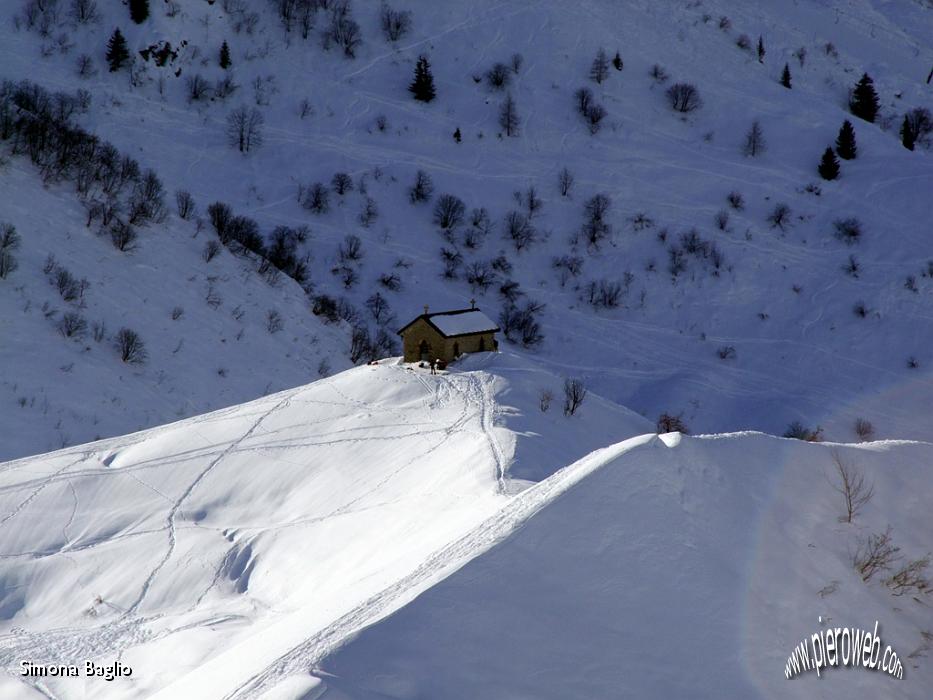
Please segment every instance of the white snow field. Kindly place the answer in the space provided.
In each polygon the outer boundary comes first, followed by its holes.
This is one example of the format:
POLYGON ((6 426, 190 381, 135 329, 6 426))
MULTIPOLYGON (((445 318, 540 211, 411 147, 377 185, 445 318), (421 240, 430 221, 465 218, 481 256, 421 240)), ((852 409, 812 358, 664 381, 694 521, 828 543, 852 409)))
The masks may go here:
POLYGON ((390 302, 389 332, 431 305, 433 310, 464 308, 471 297, 495 321, 503 305, 499 285, 509 279, 545 307, 539 318, 545 341, 530 351, 559 374, 584 376, 608 398, 654 419, 663 411, 680 414, 695 431, 758 429, 780 435, 793 419, 824 430, 827 439, 853 441, 856 417, 870 420, 878 438, 932 439, 929 401, 931 357, 931 152, 903 149, 896 133, 905 110, 930 104, 933 19, 928 3, 871 0, 551 2, 477 0, 466 3, 397 0, 392 6, 413 12, 411 33, 391 44, 380 34, 378 2, 353 4, 363 40, 352 60, 322 48, 323 10, 310 37, 285 33, 270 2, 151 3, 151 18, 136 26, 122 3, 97 3, 100 21, 74 25, 64 5, 47 38, 26 27, 20 1, 2 5, 0 78, 33 80, 51 90, 88 90, 90 110, 74 119, 160 174, 172 212, 164 223, 141 228, 138 250, 120 254, 86 222, 70 183, 43 183, 24 156, 11 156, 0 170, 0 220, 14 223, 23 238, 18 269, 0 283, 1 457, 12 458, 149 427, 301 384, 348 366, 350 323, 325 328, 312 317, 303 291, 287 278, 273 289, 226 251, 208 264, 199 257, 212 231, 175 216, 173 194, 178 188, 192 192, 202 218, 210 202, 221 201, 257 221, 265 236, 277 225, 308 225, 312 291, 342 298, 358 312, 353 324, 377 326, 362 304, 377 290, 390 302), (432 222, 433 201, 412 206, 406 193, 420 168, 434 180, 435 197, 447 192, 488 211, 495 228, 473 249, 465 245, 466 224, 446 239, 432 222), (68 309, 40 271, 49 252, 89 285, 82 314, 108 329, 103 342, 65 340, 53 325, 68 309), (107 71, 103 48, 114 27, 121 27, 132 53, 165 39, 180 53, 162 68, 135 56, 136 73, 107 71), (510 86, 521 120, 519 136, 501 137, 496 115, 505 92, 487 88, 484 72, 516 53, 524 59, 510 86), (265 118, 264 145, 245 156, 226 144, 227 114, 240 105, 255 106, 265 118), (834 183, 820 180, 815 164, 846 118, 854 122, 859 152, 834 183), (519 253, 504 235, 507 212, 524 208, 513 195, 534 185, 543 204, 532 219, 540 239, 519 253), (348 172, 356 186, 317 216, 300 206, 297 187, 330 180, 335 171, 348 172), (598 192, 609 195, 612 235, 596 250, 578 238, 584 202, 598 192), (669 250, 693 229, 723 253, 719 271, 694 256, 674 279, 669 250), (848 91, 865 70, 873 76, 882 104, 877 125, 858 120, 846 110, 848 91), (108 337, 124 324, 136 329, 149 346, 149 363, 128 368, 115 357, 108 337), (406 90, 420 52, 430 57, 439 95, 430 105, 416 102, 406 90), (586 86, 609 113, 600 132, 592 136, 574 108, 574 90, 586 86), (686 117, 672 112, 663 92, 677 80, 695 83, 705 104, 686 117), (239 88, 230 97, 189 101, 185 82, 197 74, 212 83, 228 75, 239 88), (364 257, 352 265, 360 281, 346 289, 339 275, 338 246, 347 234, 360 236, 364 257), (466 269, 504 254, 513 266, 486 289, 468 283, 466 269), (587 301, 587 285, 604 279, 625 289, 616 308, 594 310, 587 301), (600 46, 625 60, 601 85, 587 78, 591 62, 600 46), (761 121, 768 149, 755 159, 740 154, 742 140, 753 119, 761 121), (862 241, 849 246, 833 236, 833 222, 848 216, 862 221, 862 241), (551 261, 562 254, 580 257, 583 272, 562 282, 551 261), (456 280, 442 277, 441 246, 464 256, 456 280), (764 63, 736 45, 742 34, 766 42, 764 63), (772 227, 766 216, 782 201, 793 213, 785 228, 772 227), (376 201, 380 216, 367 228, 357 219, 367 196, 376 201), (568 197, 560 196, 556 176, 565 165, 576 178, 568 197), (221 41, 228 40, 234 65, 223 72, 216 59, 221 41), (268 311, 281 313, 285 328, 271 336, 265 328, 268 311), (75 61, 83 52, 96 72, 79 78, 75 61), (793 74, 792 91, 777 83, 785 62, 793 74), (387 291, 376 280, 397 274, 402 288, 387 291), (744 209, 729 209, 728 192, 742 193, 744 209), (650 76, 655 63, 670 77, 663 84, 650 76), (240 22, 244 12, 258 15, 250 32, 240 22), (723 230, 714 223, 720 209, 730 214, 723 230), (857 276, 843 271, 855 256, 857 276))
MULTIPOLYGON (((402 604, 468 558, 489 547, 583 473, 579 468, 562 477, 547 476, 602 444, 648 431, 647 420, 593 396, 573 419, 564 418, 558 405, 546 414, 537 409, 538 389, 556 379, 508 355, 471 357, 492 368, 436 375, 394 363, 362 367, 243 405, 143 432, 0 465, 0 585, 3 632, 0 644, 7 693, 26 697, 15 676, 21 660, 121 660, 135 668, 132 680, 88 686, 89 697, 149 697, 162 688, 167 698, 221 697, 267 684, 282 657, 290 660, 288 668, 341 642, 348 634, 402 604), (543 480, 535 486, 508 474, 513 462, 516 475, 543 480)), ((72 679, 38 679, 53 698, 82 697, 83 686, 72 679)))
POLYGON ((929 661, 933 615, 928 596, 894 596, 876 581, 864 584, 848 561, 858 535, 892 526, 902 553, 923 556, 930 548, 932 490, 929 465, 933 445, 917 443, 875 443, 859 447, 809 444, 752 433, 682 438, 675 434, 623 443, 603 452, 598 469, 540 512, 503 543, 475 559, 388 618, 366 630, 344 647, 317 662, 317 699, 348 700, 509 698, 535 700, 574 698, 929 698, 933 673, 929 661), (881 638, 897 652, 905 668, 902 681, 866 669, 836 668, 786 681, 783 668, 795 644, 828 625, 872 629, 877 619, 881 638), (841 499, 830 487, 833 451, 863 470, 875 484, 875 497, 854 524, 839 523, 841 499))

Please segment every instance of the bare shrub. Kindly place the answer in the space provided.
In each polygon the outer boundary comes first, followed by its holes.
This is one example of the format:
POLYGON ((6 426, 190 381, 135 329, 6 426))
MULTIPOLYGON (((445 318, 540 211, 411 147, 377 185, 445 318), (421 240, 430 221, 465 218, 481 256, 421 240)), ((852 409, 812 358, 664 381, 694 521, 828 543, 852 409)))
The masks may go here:
POLYGON ((554 398, 553 392, 547 389, 542 390, 539 396, 539 407, 542 413, 546 413, 549 409, 554 398))
POLYGON ((566 197, 570 195, 574 182, 574 177, 568 168, 564 167, 558 172, 558 183, 561 196, 566 197))
POLYGON ((380 13, 381 28, 387 41, 396 42, 409 32, 412 22, 412 16, 410 11, 397 10, 393 9, 387 4, 383 4, 380 13))
POLYGON ((892 543, 892 531, 889 525, 884 533, 870 534, 864 539, 860 539, 855 553, 852 558, 852 564, 864 582, 868 582, 875 574, 890 570, 899 557, 899 548, 892 543))
POLYGON ((511 70, 506 64, 497 62, 486 72, 485 76, 487 83, 491 89, 500 90, 508 86, 511 79, 511 70))
POLYGON ((412 203, 416 203, 429 201, 434 192, 434 185, 429 175, 424 170, 418 170, 416 174, 415 182, 409 190, 409 198, 412 203))
POLYGON ((814 429, 810 429, 798 421, 793 421, 784 432, 783 437, 796 439, 811 442, 820 442, 823 438, 823 433, 822 428, 818 426, 814 429))
POLYGON ((206 243, 202 253, 202 258, 206 263, 212 260, 221 252, 221 244, 216 240, 211 239, 206 243))
POLYGON ((681 113, 689 113, 694 111, 702 106, 702 101, 696 86, 688 83, 677 83, 668 88, 666 93, 672 109, 681 113))
POLYGON ((611 205, 611 200, 608 195, 600 193, 590 198, 584 205, 584 223, 582 229, 583 236, 589 246, 598 250, 600 244, 611 235, 612 231, 611 225, 605 220, 611 205))
POLYGON ((743 196, 740 192, 736 191, 731 191, 727 197, 727 200, 732 208, 738 211, 743 210, 745 205, 743 196))
POLYGON ((177 212, 179 217, 184 220, 190 219, 197 212, 197 207, 191 194, 186 190, 178 189, 175 193, 177 212))
POLYGON ((401 288, 401 280, 398 274, 392 273, 384 273, 379 277, 379 281, 382 286, 391 291, 399 291, 401 288))
POLYGON ((442 229, 448 231, 454 231, 463 221, 465 213, 465 206, 462 200, 455 196, 450 194, 443 194, 438 199, 435 205, 433 213, 433 220, 436 225, 442 229))
POLYGON ((186 89, 187 97, 189 102, 195 102, 205 100, 210 96, 211 90, 211 85, 204 77, 199 74, 195 74, 186 78, 186 89))
POLYGON ((575 378, 567 378, 564 383, 563 389, 564 393, 564 399, 563 410, 565 416, 573 416, 583 403, 586 397, 587 389, 583 380, 575 378))
POLYGON ((331 181, 331 187, 338 196, 342 196, 346 193, 354 189, 353 181, 349 174, 343 172, 339 172, 334 174, 331 181))
POLYGON ((654 64, 651 69, 650 74, 651 78, 658 84, 663 84, 670 78, 664 67, 659 64, 654 64))
POLYGON ((316 214, 325 214, 329 209, 329 192, 326 186, 320 182, 316 182, 309 187, 303 203, 304 208, 309 210, 316 214))
POLYGON ((283 330, 284 328, 284 320, 279 312, 275 309, 271 309, 267 312, 266 319, 266 329, 270 334, 274 334, 283 330))
POLYGON ((912 593, 923 594, 929 593, 933 588, 930 581, 926 575, 926 570, 932 561, 929 554, 922 558, 909 561, 884 582, 896 597, 912 593))
POLYGON ((243 154, 262 145, 263 139, 262 127, 265 122, 261 112, 254 107, 250 108, 244 105, 233 110, 228 116, 226 130, 229 145, 237 149, 243 154))
POLYGON ((766 220, 771 224, 772 228, 776 227, 786 231, 786 227, 789 226, 792 214, 789 206, 784 203, 777 203, 772 211, 768 216, 766 220))
POLYGON ((838 452, 834 450, 832 456, 837 478, 837 483, 832 484, 833 488, 843 496, 845 509, 845 515, 839 517, 840 522, 851 523, 853 519, 871 499, 873 495, 873 485, 866 483, 864 476, 857 468, 844 460, 838 452))
POLYGON ((657 421, 656 427, 659 434, 677 432, 684 434, 689 434, 689 430, 682 418, 682 414, 671 415, 665 412, 660 415, 657 421))
POLYGON ((515 210, 509 212, 506 216, 504 224, 504 234, 513 244, 515 248, 519 252, 537 240, 537 232, 527 216, 515 210))
POLYGON ((862 234, 862 228, 860 220, 853 217, 842 219, 838 219, 833 222, 835 232, 834 234, 836 238, 844 242, 848 245, 852 245, 860 241, 862 234))
POLYGON ((875 433, 874 425, 869 421, 863 418, 857 418, 854 425, 855 432, 860 441, 864 442, 873 440, 875 433))
POLYGON ((723 231, 727 230, 729 222, 730 216, 728 210, 722 209, 717 212, 714 220, 717 228, 723 231))
POLYGON ((746 135, 743 143, 742 152, 746 157, 755 157, 765 152, 767 146, 759 120, 754 120, 749 130, 746 135))
POLYGON ((81 339, 86 333, 88 326, 86 320, 77 313, 73 312, 69 312, 64 314, 58 323, 58 330, 64 337, 69 338, 81 339))
POLYGON ((737 355, 736 350, 734 346, 721 346, 717 351, 718 357, 722 360, 732 360, 736 359, 737 355))
POLYGON ((137 333, 131 329, 124 327, 119 330, 114 338, 114 342, 122 361, 128 364, 134 364, 138 365, 146 362, 148 358, 148 353, 144 343, 137 333))

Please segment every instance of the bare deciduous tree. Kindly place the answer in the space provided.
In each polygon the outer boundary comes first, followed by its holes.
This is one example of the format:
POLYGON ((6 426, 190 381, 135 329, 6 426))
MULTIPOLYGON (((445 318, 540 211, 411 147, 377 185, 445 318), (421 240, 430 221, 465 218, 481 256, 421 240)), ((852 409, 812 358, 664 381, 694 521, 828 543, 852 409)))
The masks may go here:
POLYGON ((846 513, 839 518, 840 522, 851 523, 853 519, 871 499, 873 495, 873 485, 866 483, 864 476, 856 467, 845 461, 837 451, 833 451, 832 456, 837 478, 837 482, 832 484, 833 488, 843 496, 846 513))
POLYGON ((424 170, 417 170, 415 182, 409 190, 409 198, 412 203, 424 202, 430 200, 434 190, 434 185, 429 175, 424 170))
POLYGON ((462 223, 465 212, 465 206, 462 200, 455 196, 450 194, 442 194, 435 205, 433 215, 435 224, 444 230, 451 231, 455 229, 462 223))
POLYGON ((742 153, 747 157, 755 157, 762 153, 766 150, 766 143, 764 137, 763 131, 758 120, 755 119, 745 137, 742 149, 742 153))
POLYGON ((242 105, 231 112, 227 119, 227 131, 228 143, 243 153, 248 153, 251 149, 261 146, 263 138, 262 130, 264 119, 261 112, 257 109, 242 105))
POLYGON ((587 392, 585 384, 581 379, 573 378, 567 378, 564 383, 564 403, 563 408, 565 416, 573 416, 583 403, 585 399, 587 392))
POLYGON ((561 196, 566 197, 570 195, 574 182, 574 177, 567 167, 563 167, 558 174, 558 183, 561 196))
POLYGON ((380 17, 382 30, 387 41, 396 42, 410 30, 412 22, 411 12, 392 9, 388 4, 383 4, 381 8, 380 17))
POLYGON ((507 136, 517 136, 519 132, 519 118, 514 99, 510 91, 501 105, 499 113, 499 124, 507 136))

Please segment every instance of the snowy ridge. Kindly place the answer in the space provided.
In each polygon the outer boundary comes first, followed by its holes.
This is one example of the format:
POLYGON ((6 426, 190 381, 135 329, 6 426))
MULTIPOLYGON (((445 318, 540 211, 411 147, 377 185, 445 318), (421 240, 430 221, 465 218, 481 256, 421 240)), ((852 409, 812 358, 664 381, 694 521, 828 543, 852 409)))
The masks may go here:
MULTIPOLYGON (((541 413, 536 404, 539 387, 557 379, 511 356, 471 358, 486 369, 432 375, 393 363, 365 367, 246 404, 141 433, 4 464, 0 469, 2 508, 10 514, 0 528, 0 576, 5 583, 0 657, 8 669, 24 658, 118 658, 142 670, 131 682, 101 688, 102 697, 149 697, 161 688, 168 697, 206 697, 218 693, 251 693, 311 658, 318 658, 365 624, 371 623, 502 537, 590 467, 590 461, 547 478, 567 456, 594 449, 600 436, 645 433, 645 421, 594 396, 577 419, 541 413), (509 476, 513 466, 517 473, 545 479, 538 487, 509 476), (172 668, 168 658, 184 659, 184 669, 172 668)), ((37 683, 59 697, 71 697, 75 687, 45 680, 37 683)))

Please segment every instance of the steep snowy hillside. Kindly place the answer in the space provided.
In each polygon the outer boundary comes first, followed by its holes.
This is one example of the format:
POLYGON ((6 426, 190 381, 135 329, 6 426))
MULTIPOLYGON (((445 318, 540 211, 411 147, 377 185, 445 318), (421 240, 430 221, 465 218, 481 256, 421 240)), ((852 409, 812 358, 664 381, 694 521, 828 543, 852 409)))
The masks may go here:
POLYGON ((0 78, 33 80, 51 90, 88 90, 91 106, 74 120, 158 172, 171 205, 176 188, 192 193, 205 227, 169 215, 163 231, 143 230, 140 249, 127 257, 82 228, 85 218, 68 182, 41 190, 24 155, 11 156, 1 170, 0 222, 14 222, 23 237, 19 268, 0 282, 4 368, 0 454, 20 455, 196 413, 314 378, 323 359, 336 371, 349 363, 351 325, 383 339, 427 303, 435 308, 463 306, 473 295, 490 314, 534 300, 543 341, 527 349, 561 375, 582 375, 608 397, 654 419, 663 411, 678 414, 696 431, 754 428, 780 433, 795 419, 833 439, 852 440, 857 417, 872 422, 877 437, 930 439, 930 346, 930 153, 923 144, 908 152, 897 134, 904 113, 930 104, 933 13, 924 3, 872 1, 636 2, 393 2, 395 9, 411 11, 411 29, 394 43, 383 38, 377 3, 355 3, 348 13, 362 40, 348 59, 339 47, 321 47, 335 11, 317 8, 286 31, 272 3, 151 2, 150 18, 135 25, 122 3, 97 3, 97 19, 78 24, 64 3, 8 3, 0 27, 0 78), (229 260, 197 260, 213 230, 205 211, 216 200, 255 220, 267 241, 275 226, 311 227, 297 253, 311 256, 306 285, 312 297, 342 301, 332 333, 310 318, 301 288, 286 278, 276 291, 229 260), (89 283, 88 304, 110 326, 129 324, 151 345, 147 370, 131 373, 110 358, 57 338, 52 322, 38 315, 51 290, 40 267, 48 252, 89 283), (859 157, 842 161, 839 180, 824 181, 815 168, 845 119, 853 121, 859 157), (242 106, 261 115, 263 143, 242 154, 228 143, 228 117, 242 106), (873 77, 882 102, 876 124, 856 118, 847 110, 848 91, 865 71, 873 77), (438 96, 426 105, 406 90, 420 53, 430 59, 438 96), (703 106, 687 114, 672 111, 665 91, 678 81, 696 85, 703 106), (134 64, 110 73, 105 58, 106 42, 117 26, 126 38, 134 64), (585 86, 607 114, 593 135, 577 112, 575 92, 585 86), (442 232, 433 214, 444 193, 463 200, 466 220, 442 232), (621 60, 600 83, 588 77, 599 48, 621 60), (754 120, 759 120, 767 148, 756 156, 743 155, 743 141, 754 120), (421 169, 433 180, 434 196, 412 205, 408 192, 421 169), (498 114, 509 93, 514 99, 518 133, 504 136, 498 114), (585 204, 601 193, 609 207, 595 225, 583 230, 585 204), (838 240, 834 222, 857 218, 862 232, 859 242, 838 240), (210 277, 217 275, 224 305, 217 311, 203 309, 210 277), (265 316, 274 309, 283 316, 285 330, 266 339, 265 316), (163 320, 179 303, 190 329, 163 320), (486 76, 498 61, 507 84, 499 90, 486 76), (240 322, 227 317, 245 308, 246 337, 234 345, 240 322), (328 192, 327 210, 311 195, 317 182, 328 192), (226 40, 233 65, 221 69, 218 54, 226 40), (574 178, 564 197, 558 181, 564 167, 574 178), (789 209, 780 227, 769 220, 780 203, 789 209), (778 82, 787 63, 793 89, 778 82), (170 41, 163 67, 154 57, 170 41), (124 303, 137 294, 150 305, 124 303), (359 255, 346 236, 359 237, 359 255))
POLYGON ((300 659, 296 651, 329 650, 355 631, 397 608, 465 561, 491 546, 588 470, 556 470, 604 444, 649 431, 648 421, 591 394, 576 415, 566 418, 557 407, 545 413, 537 406, 540 389, 558 390, 560 380, 509 354, 474 356, 476 370, 436 375, 395 363, 365 366, 243 405, 143 432, 0 465, 0 658, 6 671, 0 690, 4 697, 34 697, 29 688, 56 698, 150 697, 162 688, 166 698, 208 698, 263 684, 280 658, 300 659), (133 677, 113 681, 18 677, 20 662, 81 664, 86 659, 131 665, 133 677))
POLYGON ((890 527, 904 559, 924 557, 930 549, 930 461, 933 445, 917 443, 874 443, 865 447, 813 446, 753 433, 695 438, 664 436, 623 452, 529 521, 522 529, 332 655, 317 662, 319 680, 295 675, 282 690, 318 689, 306 697, 334 700, 387 700, 391 698, 672 698, 701 697, 760 698, 928 698, 933 681, 929 656, 933 619, 928 596, 914 591, 898 596, 874 578, 866 585, 850 564, 858 539, 890 527), (830 625, 872 630, 877 619, 882 645, 894 648, 904 667, 903 680, 862 669, 829 669, 788 681, 784 673, 787 658, 800 641, 830 625), (832 489, 834 454, 866 475, 875 486, 874 497, 851 525, 837 520, 845 511, 840 495, 832 489))

